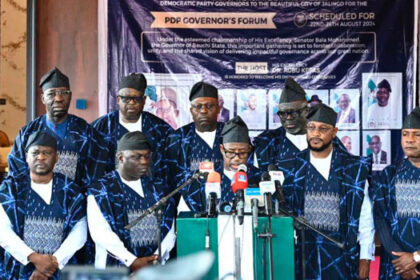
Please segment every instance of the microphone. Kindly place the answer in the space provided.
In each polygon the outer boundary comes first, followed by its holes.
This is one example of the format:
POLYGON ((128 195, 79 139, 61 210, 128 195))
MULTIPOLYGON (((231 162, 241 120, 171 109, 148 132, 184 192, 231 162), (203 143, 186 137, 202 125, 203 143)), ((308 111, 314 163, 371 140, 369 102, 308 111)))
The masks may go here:
POLYGON ((239 224, 241 225, 243 224, 244 216, 244 189, 248 189, 248 178, 246 173, 247 169, 246 165, 242 164, 238 166, 238 171, 236 172, 232 181, 232 189, 233 191, 236 195, 237 204, 236 205, 236 210, 238 218, 239 224))
POLYGON ((245 191, 245 213, 252 213, 252 215, 253 227, 255 231, 258 227, 258 216, 259 208, 257 207, 263 207, 264 205, 264 200, 261 192, 259 187, 253 187, 249 186, 245 191))
POLYGON ((221 177, 219 173, 214 171, 210 171, 205 184, 205 194, 207 198, 207 215, 210 217, 215 217, 217 213, 216 208, 216 199, 220 199, 221 195, 221 177))
POLYGON ((262 174, 261 181, 259 184, 260 190, 262 194, 263 192, 264 198, 265 210, 265 214, 270 217, 273 213, 272 204, 272 195, 275 191, 275 183, 271 180, 271 176, 266 172, 262 174))
POLYGON ((286 202, 283 191, 281 183, 282 182, 284 181, 284 176, 282 172, 278 170, 277 166, 275 164, 271 164, 268 166, 268 170, 271 177, 275 184, 275 191, 276 197, 280 205, 281 206, 285 204, 286 204, 286 202))

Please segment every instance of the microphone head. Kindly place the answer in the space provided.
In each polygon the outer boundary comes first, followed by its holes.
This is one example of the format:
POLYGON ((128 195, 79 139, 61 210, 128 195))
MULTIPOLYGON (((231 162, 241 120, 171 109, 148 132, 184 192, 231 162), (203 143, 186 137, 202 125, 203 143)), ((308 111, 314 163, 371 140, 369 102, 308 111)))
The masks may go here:
POLYGON ((209 161, 202 161, 204 162, 200 162, 199 167, 199 171, 202 172, 209 172, 214 171, 214 166, 213 162, 209 161))
POLYGON ((246 174, 247 170, 247 166, 244 164, 240 164, 238 168, 238 172, 241 171, 245 172, 246 174))
POLYGON ((212 172, 209 172, 209 174, 207 178, 207 183, 221 183, 221 176, 218 172, 214 171, 210 171, 212 172))
POLYGON ((275 184, 273 181, 261 181, 259 184, 260 189, 261 193, 269 193, 273 194, 276 191, 275 184))
POLYGON ((221 177, 219 173, 214 171, 211 171, 208 176, 205 185, 205 194, 207 198, 211 193, 215 193, 217 198, 220 198, 221 196, 221 177))
POLYGON ((269 173, 268 172, 264 172, 261 177, 261 181, 270 181, 271 179, 271 177, 269 173))
POLYGON ((271 163, 270 165, 269 163, 268 170, 269 171, 278 171, 279 170, 275 164, 271 163))
POLYGON ((247 188, 248 188, 248 178, 246 173, 242 171, 239 171, 235 173, 235 174, 232 181, 232 189, 235 194, 238 190, 243 190, 247 188))

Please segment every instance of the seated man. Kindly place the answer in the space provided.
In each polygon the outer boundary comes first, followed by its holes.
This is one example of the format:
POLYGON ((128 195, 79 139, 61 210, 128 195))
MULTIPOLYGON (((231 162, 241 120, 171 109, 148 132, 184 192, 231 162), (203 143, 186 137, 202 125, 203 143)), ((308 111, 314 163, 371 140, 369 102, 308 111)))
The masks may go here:
POLYGON ((87 234, 87 228, 85 214, 85 200, 78 186, 62 174, 53 172, 54 167, 58 159, 56 138, 45 132, 35 132, 29 136, 26 146, 26 161, 29 166, 29 174, 15 177, 9 176, 2 184, 0 188, 0 245, 4 250, 1 261, 0 274, 1 279, 53 279, 60 279, 58 269, 62 269, 72 257, 86 242, 87 234))
POLYGON ((104 268, 109 265, 119 266, 124 265, 135 271, 157 260, 158 256, 152 254, 156 251, 158 244, 158 238, 164 239, 162 245, 163 258, 167 259, 170 251, 174 245, 175 239, 173 233, 173 219, 174 203, 171 199, 163 210, 162 221, 158 226, 157 219, 154 215, 148 215, 130 230, 123 228, 157 202, 163 195, 162 180, 149 176, 152 156, 152 146, 145 134, 139 131, 126 133, 118 142, 117 153, 119 162, 118 169, 109 173, 95 183, 90 186, 88 198, 88 219, 89 229, 96 246, 95 268, 104 268), (161 229, 161 236, 157 236, 159 225, 161 229))
MULTIPOLYGON (((244 123, 240 116, 237 116, 226 123, 221 133, 220 142, 220 150, 223 157, 223 166, 216 167, 215 170, 221 174, 221 202, 232 202, 234 198, 234 194, 231 186, 231 182, 235 174, 238 170, 239 165, 243 164, 247 165, 247 169, 248 179, 250 185, 257 185, 261 177, 261 173, 259 169, 250 164, 247 164, 247 160, 251 152, 252 148, 250 141, 248 129, 247 125, 244 123)), ((196 182, 183 189, 181 192, 186 203, 189 209, 195 212, 203 212, 206 210, 205 183, 201 183, 196 182)), ((180 210, 187 210, 185 209, 180 206, 180 210)))

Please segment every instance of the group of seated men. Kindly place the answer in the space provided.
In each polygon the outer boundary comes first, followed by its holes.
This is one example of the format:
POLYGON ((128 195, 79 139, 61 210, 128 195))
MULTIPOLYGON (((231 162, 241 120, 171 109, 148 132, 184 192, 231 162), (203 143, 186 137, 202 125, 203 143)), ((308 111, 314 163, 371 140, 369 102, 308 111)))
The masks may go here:
POLYGON ((125 227, 161 198, 194 175, 202 162, 212 161, 215 170, 221 174, 221 202, 232 202, 235 197, 231 187, 231 181, 241 164, 246 164, 250 183, 257 183, 270 164, 274 164, 284 175, 283 187, 288 209, 296 215, 305 217, 309 223, 344 244, 344 248, 339 248, 315 232, 305 229, 305 268, 302 272, 300 237, 296 246, 296 279, 366 279, 369 275, 369 265, 375 254, 375 229, 383 246, 380 271, 382 279, 420 279, 417 267, 420 261, 420 108, 415 108, 404 121, 400 143, 407 158, 387 167, 381 174, 372 175, 371 159, 349 154, 337 137, 337 112, 323 104, 308 108, 305 91, 291 78, 287 79, 279 101, 278 113, 283 127, 263 132, 251 143, 247 126, 239 116, 224 123, 217 122, 219 108, 217 88, 205 82, 195 83, 190 92, 192 122, 174 131, 167 123, 150 113, 143 111, 147 82, 143 74, 131 74, 121 79, 117 96, 119 109, 99 118, 91 124, 68 112, 72 94, 68 77, 55 67, 40 79, 41 99, 47 112, 20 129, 9 157, 9 174, 0 187, 0 279, 59 279, 61 269, 67 264, 94 264, 98 269, 110 266, 125 266, 135 271, 156 261, 158 240, 162 245, 162 254, 159 258, 167 260, 175 242, 174 221, 178 204, 192 212, 202 212, 206 210, 205 186, 196 182, 188 185, 180 191, 180 196, 172 199, 164 206, 161 217, 151 214, 142 219, 131 229, 125 227))

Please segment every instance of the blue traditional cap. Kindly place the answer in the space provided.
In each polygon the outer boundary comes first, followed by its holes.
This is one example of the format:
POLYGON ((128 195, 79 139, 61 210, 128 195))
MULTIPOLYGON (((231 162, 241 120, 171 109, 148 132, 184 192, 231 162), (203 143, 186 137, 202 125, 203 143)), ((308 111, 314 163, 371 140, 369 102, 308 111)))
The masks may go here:
POLYGON ((242 120, 240 116, 237 116, 226 122, 222 130, 221 135, 222 139, 222 143, 250 143, 249 133, 248 128, 244 121, 242 120))
POLYGON ((30 148, 31 147, 36 145, 39 146, 45 146, 53 148, 57 151, 57 138, 52 135, 44 131, 39 131, 32 133, 29 137, 25 147, 25 151, 27 152, 30 148))
POLYGON ((314 105, 316 106, 311 107, 309 112, 307 116, 307 122, 315 121, 324 123, 329 124, 335 127, 337 118, 337 113, 330 107, 322 103, 318 104, 314 105))
POLYGON ((65 87, 69 89, 70 89, 70 86, 68 77, 61 72, 57 67, 54 67, 40 79, 40 87, 42 88, 42 92, 50 88, 65 87))
POLYGON ((135 73, 131 73, 120 80, 119 86, 119 90, 120 90, 124 88, 132 88, 144 93, 147 86, 147 82, 145 77, 143 74, 135 73))
POLYGON ((139 131, 135 131, 133 132, 129 132, 123 135, 119 141, 118 140, 117 152, 129 150, 145 150, 149 149, 152 150, 152 146, 145 134, 139 131))
POLYGON ((402 129, 420 129, 420 107, 415 107, 410 114, 405 118, 402 129))
POLYGON ((298 101, 306 101, 306 94, 302 87, 292 78, 287 78, 285 82, 285 86, 282 92, 279 102, 279 104, 284 103, 288 103, 298 101))
POLYGON ((189 100, 191 101, 197 98, 202 97, 210 97, 218 99, 218 89, 215 87, 207 83, 203 82, 197 82, 192 88, 190 92, 189 100))

